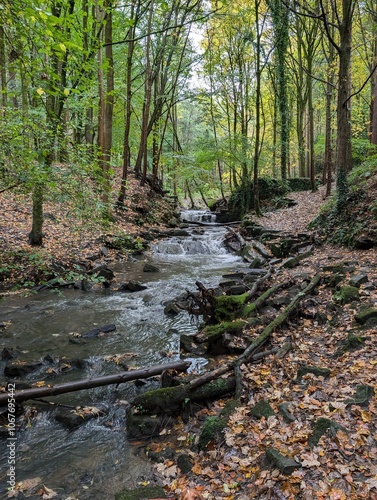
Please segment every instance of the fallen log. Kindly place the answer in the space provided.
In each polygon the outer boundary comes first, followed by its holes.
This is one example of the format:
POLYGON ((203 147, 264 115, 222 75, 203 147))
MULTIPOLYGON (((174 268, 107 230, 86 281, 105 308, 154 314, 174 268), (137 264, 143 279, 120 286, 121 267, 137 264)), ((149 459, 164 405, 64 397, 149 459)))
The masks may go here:
POLYGON ((61 394, 87 389, 109 385, 122 383, 138 379, 143 379, 158 375, 167 370, 173 370, 184 371, 189 367, 191 363, 187 361, 178 361, 176 362, 167 364, 155 365, 148 368, 123 372, 116 374, 70 382, 49 386, 37 387, 28 389, 11 391, 0 394, 0 405, 6 405, 11 399, 12 403, 20 402, 32 399, 50 396, 55 396, 61 394))
POLYGON ((216 378, 241 365, 250 361, 255 353, 269 338, 276 328, 284 323, 292 313, 297 308, 304 297, 313 291, 320 281, 321 276, 318 272, 312 279, 308 285, 301 291, 297 294, 287 306, 273 321, 269 323, 259 336, 251 343, 243 353, 232 361, 232 362, 210 372, 208 372, 190 382, 190 388, 193 389, 216 378))

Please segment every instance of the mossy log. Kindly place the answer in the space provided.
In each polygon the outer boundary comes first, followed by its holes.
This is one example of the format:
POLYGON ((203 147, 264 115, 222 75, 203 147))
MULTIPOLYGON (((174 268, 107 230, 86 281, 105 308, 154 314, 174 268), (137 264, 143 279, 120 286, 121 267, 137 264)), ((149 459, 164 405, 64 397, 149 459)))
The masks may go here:
POLYGON ((220 378, 209 382, 191 391, 189 384, 182 385, 174 387, 162 388, 148 391, 138 396, 133 400, 132 405, 141 413, 147 414, 172 413, 182 410, 184 404, 204 400, 209 400, 218 398, 230 393, 235 390, 236 384, 235 376, 227 378, 220 378))
POLYGON ((320 281, 321 276, 318 272, 312 279, 308 285, 294 297, 287 307, 271 322, 267 326, 262 332, 242 354, 230 363, 203 375, 190 382, 190 385, 192 389, 201 385, 222 375, 238 366, 248 362, 251 360, 256 350, 260 348, 269 338, 272 333, 289 318, 289 317, 297 308, 305 296, 309 294, 313 291, 320 281))

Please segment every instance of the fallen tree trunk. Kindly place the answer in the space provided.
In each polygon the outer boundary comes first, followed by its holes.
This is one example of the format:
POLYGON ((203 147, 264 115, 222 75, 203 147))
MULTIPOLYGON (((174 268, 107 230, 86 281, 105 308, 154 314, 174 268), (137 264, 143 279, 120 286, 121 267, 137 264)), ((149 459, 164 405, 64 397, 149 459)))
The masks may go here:
POLYGON ((315 275, 307 286, 295 296, 285 309, 271 322, 266 327, 258 337, 247 348, 242 354, 230 363, 203 375, 195 379, 190 382, 190 388, 193 389, 222 375, 251 360, 256 350, 260 348, 269 338, 276 328, 285 322, 293 311, 296 310, 303 298, 313 291, 320 281, 321 276, 319 273, 315 275))
POLYGON ((57 395, 87 389, 109 385, 122 383, 138 379, 148 378, 160 374, 166 370, 175 370, 184 371, 190 366, 190 362, 184 361, 178 361, 174 363, 155 365, 148 368, 123 372, 116 374, 81 380, 50 386, 38 387, 0 394, 0 405, 6 405, 9 400, 19 402, 37 398, 57 395))

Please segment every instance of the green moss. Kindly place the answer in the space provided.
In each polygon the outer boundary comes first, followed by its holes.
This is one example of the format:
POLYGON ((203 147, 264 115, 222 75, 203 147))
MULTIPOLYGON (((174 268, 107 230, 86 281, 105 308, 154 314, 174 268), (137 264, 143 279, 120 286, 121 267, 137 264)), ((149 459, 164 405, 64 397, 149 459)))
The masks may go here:
POLYGON ((115 500, 146 500, 154 498, 167 498, 164 489, 160 486, 147 486, 145 487, 138 488, 134 490, 126 490, 119 493, 115 495, 115 500))
POLYGON ((377 318, 377 309, 375 308, 369 308, 365 310, 358 313, 355 317, 356 322, 362 325, 366 323, 368 320, 377 318))
POLYGON ((249 414, 254 417, 259 418, 265 417, 266 419, 270 416, 276 415, 274 411, 268 402, 264 400, 260 400, 255 406, 251 408, 249 414))
POLYGON ((240 295, 230 295, 232 296, 222 295, 215 298, 214 312, 214 316, 217 321, 232 321, 238 317, 241 309, 248 297, 248 292, 240 295))
POLYGON ((181 407, 182 401, 189 397, 189 390, 184 386, 178 386, 174 387, 160 388, 159 389, 148 391, 143 394, 137 395, 133 402, 133 406, 141 413, 159 413, 168 412, 175 409, 179 409, 181 407))
POLYGON ((313 424, 313 431, 312 435, 308 438, 308 442, 311 447, 317 446, 321 437, 326 433, 329 432, 334 435, 336 434, 338 430, 343 430, 341 431, 348 432, 345 428, 337 423, 329 419, 325 418, 320 418, 313 424))
POLYGON ((333 297, 334 302, 338 303, 342 305, 350 303, 354 301, 359 301, 360 299, 359 295, 359 291, 357 287, 349 286, 342 286, 339 290, 339 291, 334 294, 333 297))
POLYGON ((205 327, 202 331, 201 334, 206 337, 209 341, 213 341, 221 337, 225 333, 235 334, 240 333, 245 325, 245 321, 239 320, 231 322, 228 321, 222 322, 217 325, 213 325, 205 327))
POLYGON ((205 449, 208 444, 216 439, 223 431, 227 424, 227 419, 222 417, 215 416, 211 416, 206 419, 201 434, 199 438, 198 446, 200 450, 205 449))

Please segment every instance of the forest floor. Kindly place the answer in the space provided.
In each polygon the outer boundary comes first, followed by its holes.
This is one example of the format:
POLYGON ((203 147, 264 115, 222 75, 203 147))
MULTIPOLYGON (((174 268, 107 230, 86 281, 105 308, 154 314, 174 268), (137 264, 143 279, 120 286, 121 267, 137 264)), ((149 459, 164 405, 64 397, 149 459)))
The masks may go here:
MULTIPOLYGON (((310 276, 323 271, 326 265, 343 264, 345 271, 342 284, 348 284, 351 276, 363 273, 367 274, 367 281, 359 286, 359 301, 334 306, 333 291, 323 279, 308 304, 272 334, 269 348, 282 346, 289 338, 293 348, 282 359, 273 354, 257 362, 241 366, 242 382, 241 405, 232 413, 224 434, 200 452, 195 445, 207 416, 218 415, 226 403, 226 398, 209 403, 186 422, 178 419, 174 425, 148 444, 149 450, 157 453, 171 447, 175 455, 155 465, 156 479, 164 485, 167 497, 182 500, 219 499, 237 500, 258 499, 319 499, 324 500, 377 499, 377 407, 374 397, 363 405, 349 403, 359 385, 367 385, 377 390, 376 328, 357 325, 355 315, 363 309, 377 306, 377 249, 358 251, 324 245, 315 247, 314 254, 302 261, 298 268, 281 270, 273 275, 268 285, 287 279, 294 280, 306 273, 310 276), (286 475, 265 462, 267 448, 273 448, 300 463, 300 467, 286 475), (313 424, 322 417, 335 423, 313 447, 307 442, 313 434, 313 424), (250 408, 262 400, 267 400, 276 414, 267 418, 256 419, 250 415, 250 408), (331 370, 328 377, 308 373, 298 380, 297 372, 301 365, 314 366, 331 370), (339 350, 350 333, 363 338, 358 348, 339 354, 339 350), (175 457, 186 453, 193 464, 191 471, 182 474, 175 457), (278 404, 287 403, 294 420, 287 423, 278 411, 278 404)), ((15 283, 38 282, 39 278, 35 273, 35 260, 42 258, 45 263, 58 262, 67 266, 88 261, 92 254, 101 252, 103 228, 71 216, 67 208, 46 204, 45 243, 42 249, 31 248, 26 241, 31 225, 31 206, 24 196, 6 192, 1 194, 0 247, 2 258, 3 290, 9 290, 15 283)), ((305 231, 308 223, 317 215, 323 202, 323 191, 289 194, 298 204, 294 207, 266 213, 256 221, 266 227, 294 233, 305 231)), ((154 203, 139 192, 135 185, 126 216, 119 216, 106 230, 112 235, 120 230, 137 238, 141 231, 167 224, 172 212, 171 207, 157 206, 148 226, 134 224, 154 203), (164 211, 170 214, 163 222, 164 211)), ((114 249, 102 259, 109 262, 120 257, 114 249)), ((214 361, 220 364, 225 361, 221 357, 214 361)), ((258 335, 257 329, 248 334, 258 335)))
MULTIPOLYGON (((369 386, 373 392, 377 390, 376 325, 355 323, 355 315, 360 311, 377 305, 377 249, 361 251, 322 245, 315 248, 313 255, 302 261, 298 268, 281 270, 272 276, 269 286, 286 279, 293 280, 305 274, 312 276, 320 271, 323 277, 314 295, 305 300, 305 304, 282 326, 273 333, 268 349, 282 346, 288 339, 294 348, 282 358, 271 355, 258 362, 241 366, 242 382, 241 404, 232 414, 223 433, 204 450, 198 451, 194 446, 208 416, 218 416, 226 403, 226 399, 207 405, 186 423, 179 421, 172 429, 149 445, 155 453, 171 446, 176 454, 187 453, 194 464, 190 472, 182 474, 175 460, 170 458, 156 465, 157 476, 162 478, 169 497, 184 500, 223 498, 229 500, 266 499, 329 499, 336 500, 377 499, 377 406, 374 398, 364 402, 352 403, 358 386, 369 386), (367 274, 367 282, 359 286, 359 300, 336 306, 334 299, 335 291, 327 284, 333 273, 324 271, 327 265, 336 269, 340 265, 347 269, 340 285, 348 285, 351 276, 367 274), (300 463, 295 470, 284 473, 266 460, 266 451, 272 447, 283 455, 300 463), (267 401, 274 411, 274 415, 257 419, 250 414, 251 408, 260 401, 267 401), (299 380, 298 371, 301 366, 318 367, 329 370, 329 376, 308 373, 299 380), (354 349, 341 351, 351 333, 363 341, 354 349), (318 422, 330 426, 314 446, 312 439, 318 422), (280 403, 286 403, 292 416, 292 422, 286 422, 278 410, 280 403)), ((289 194, 299 203, 294 207, 267 213, 256 221, 268 228, 297 233, 305 231, 308 223, 317 215, 324 200, 321 189, 318 193, 305 192, 289 194)), ((257 336, 260 331, 251 329, 247 334, 257 336)), ((226 361, 220 357, 217 361, 218 366, 226 361)))

